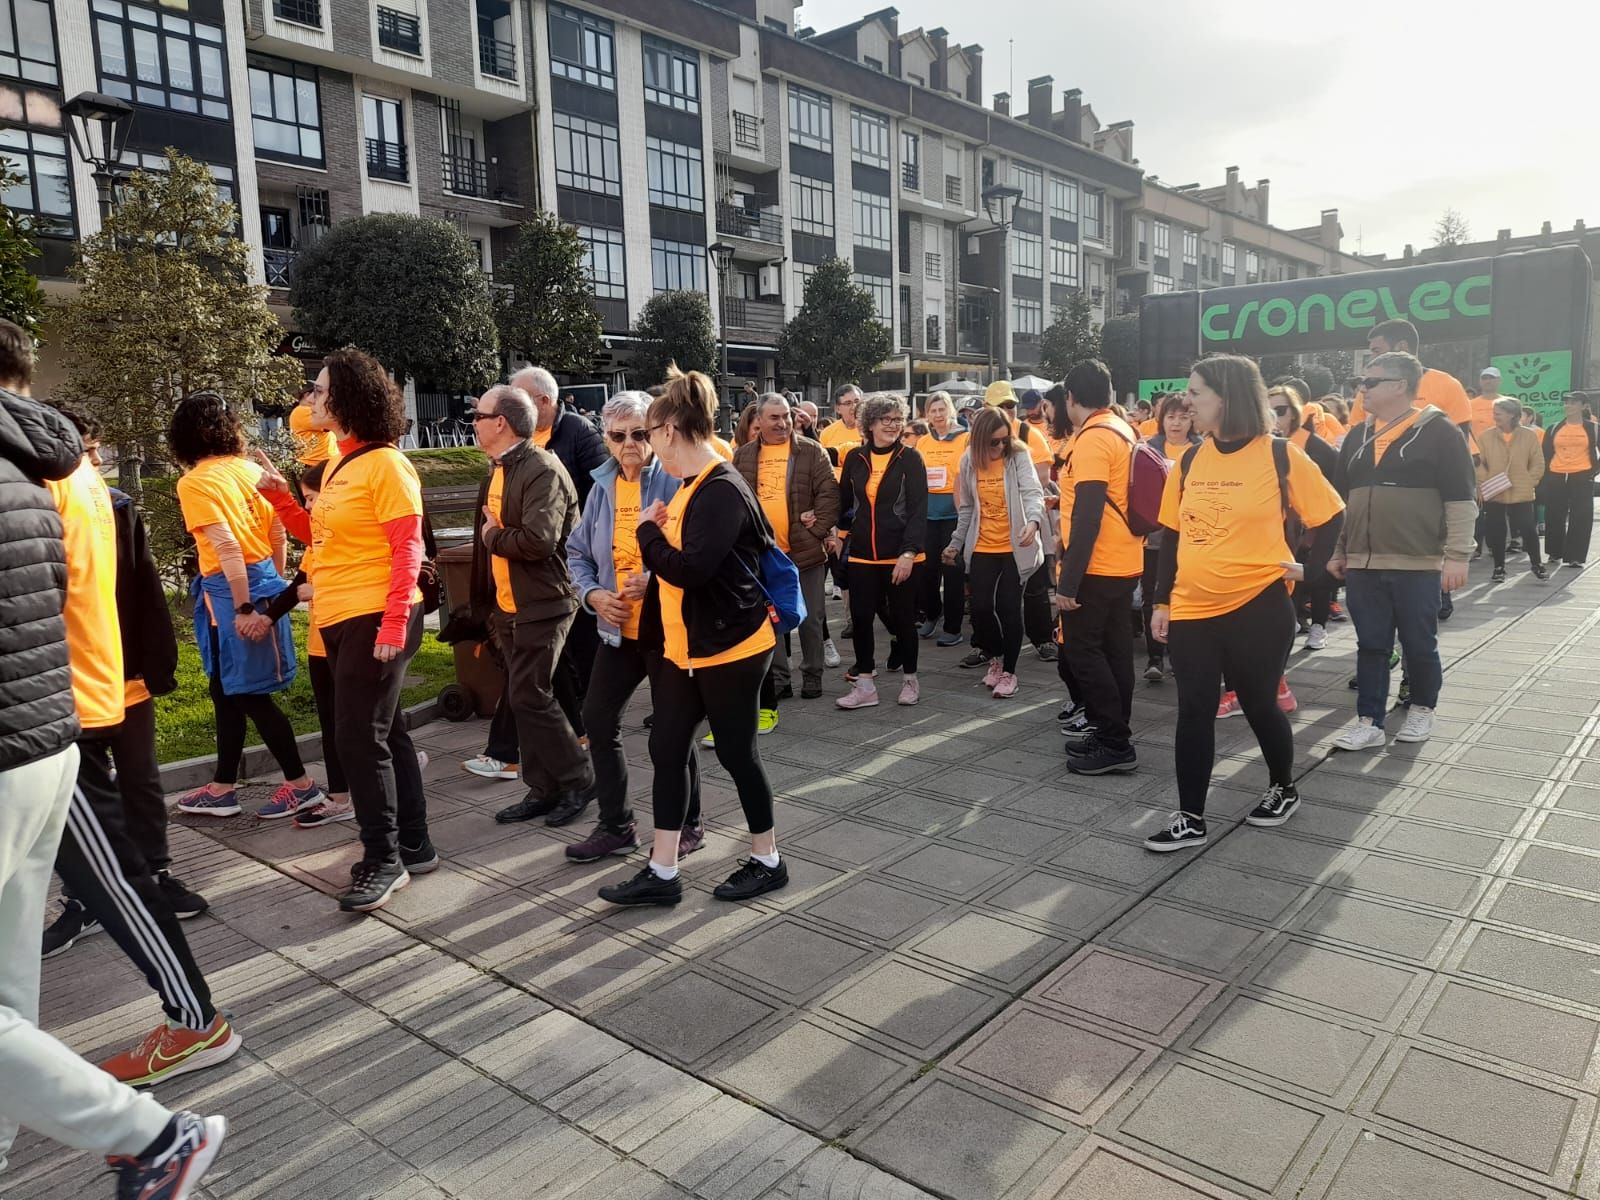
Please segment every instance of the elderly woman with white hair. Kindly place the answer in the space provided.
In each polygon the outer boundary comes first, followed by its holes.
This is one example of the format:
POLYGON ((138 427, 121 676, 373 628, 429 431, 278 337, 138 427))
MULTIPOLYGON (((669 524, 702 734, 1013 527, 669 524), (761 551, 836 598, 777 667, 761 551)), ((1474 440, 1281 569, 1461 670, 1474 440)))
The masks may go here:
POLYGON ((1493 427, 1477 437, 1480 456, 1477 472, 1481 499, 1484 503, 1485 534, 1494 560, 1493 582, 1504 581, 1508 525, 1530 555, 1530 571, 1541 581, 1548 576, 1541 559, 1534 514, 1536 490, 1545 468, 1541 431, 1521 425, 1522 407, 1517 399, 1502 396, 1493 403, 1493 427))
MULTIPOLYGON (((659 650, 647 649, 639 640, 641 609, 650 576, 642 566, 637 534, 640 514, 657 502, 668 503, 677 492, 681 481, 664 470, 652 451, 646 417, 651 399, 644 391, 625 391, 612 396, 600 413, 609 457, 595 468, 580 522, 567 539, 567 561, 581 604, 596 617, 600 641, 582 708, 595 772, 600 820, 590 837, 565 849, 568 861, 586 863, 633 852, 638 846, 634 816, 627 802, 629 776, 620 736, 621 715, 643 679, 654 678, 662 660, 659 650)), ((680 856, 699 848, 703 841, 697 759, 692 753, 687 758, 689 809, 677 848, 680 856)))

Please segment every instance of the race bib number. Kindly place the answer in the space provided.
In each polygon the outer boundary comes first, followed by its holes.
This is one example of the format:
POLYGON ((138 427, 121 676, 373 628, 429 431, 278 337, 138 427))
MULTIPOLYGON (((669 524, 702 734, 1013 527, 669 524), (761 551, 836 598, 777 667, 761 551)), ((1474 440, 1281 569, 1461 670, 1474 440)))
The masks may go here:
POLYGON ((927 484, 930 490, 937 490, 945 488, 948 482, 948 468, 943 466, 927 467, 927 484))

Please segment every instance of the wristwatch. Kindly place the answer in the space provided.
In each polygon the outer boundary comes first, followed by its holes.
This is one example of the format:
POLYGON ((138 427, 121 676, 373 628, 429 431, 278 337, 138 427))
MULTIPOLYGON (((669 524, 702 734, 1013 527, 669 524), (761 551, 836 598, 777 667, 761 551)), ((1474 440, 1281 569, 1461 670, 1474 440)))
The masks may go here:
POLYGON ((236 615, 253 615, 257 612, 252 602, 247 601, 236 608, 236 615))

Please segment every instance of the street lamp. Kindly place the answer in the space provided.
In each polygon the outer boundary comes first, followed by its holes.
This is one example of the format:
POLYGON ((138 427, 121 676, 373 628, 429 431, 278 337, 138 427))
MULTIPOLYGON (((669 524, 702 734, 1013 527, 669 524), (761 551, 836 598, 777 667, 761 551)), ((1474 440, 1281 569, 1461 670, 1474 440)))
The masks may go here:
POLYGON ((1000 357, 1001 372, 1009 377, 1010 314, 1004 310, 1004 296, 1009 293, 1009 232, 1016 202, 1022 197, 1022 190, 1014 185, 994 184, 982 190, 981 197, 984 211, 1001 236, 1001 301, 998 305, 1005 319, 1005 336, 1001 344, 1003 352, 1000 357))
POLYGON ((721 347, 721 367, 719 381, 719 391, 727 388, 728 364, 727 308, 726 303, 728 269, 735 252, 735 246, 718 240, 706 247, 716 271, 718 280, 718 322, 721 347))
POLYGON ((132 105, 122 99, 104 94, 85 92, 62 104, 61 111, 68 117, 70 135, 79 158, 92 168, 99 195, 102 221, 110 214, 119 165, 130 133, 134 112, 132 105))

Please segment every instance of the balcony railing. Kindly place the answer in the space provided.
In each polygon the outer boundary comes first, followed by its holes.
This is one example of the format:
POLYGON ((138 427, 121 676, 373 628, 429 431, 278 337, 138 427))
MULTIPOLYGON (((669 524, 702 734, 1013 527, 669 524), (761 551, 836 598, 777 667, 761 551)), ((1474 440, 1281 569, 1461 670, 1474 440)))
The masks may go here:
POLYGON ((760 119, 753 115, 735 111, 733 115, 735 144, 743 148, 760 150, 760 119))
POLYGON ((280 19, 320 29, 322 24, 321 19, 320 0, 274 0, 274 13, 280 19))
POLYGON ((783 239, 781 214, 778 207, 750 208, 728 202, 718 202, 717 207, 717 232, 767 242, 781 244, 783 239))
POLYGON ((902 165, 902 184, 904 189, 915 192, 920 191, 920 164, 905 161, 902 165))
POLYGON ((489 167, 487 163, 467 155, 462 155, 445 152, 441 156, 442 180, 444 189, 455 194, 485 198, 489 198, 489 167))
POLYGON ((479 33, 479 49, 480 69, 483 75, 511 81, 517 80, 516 49, 514 43, 501 40, 487 33, 479 33))
POLYGON ((749 300, 740 298, 731 298, 724 301, 726 325, 731 329, 737 329, 749 334, 777 336, 784 328, 784 309, 781 302, 749 300))
POLYGON ((366 138, 366 160, 368 177, 404 182, 409 180, 407 146, 403 143, 392 142, 371 138, 366 138))
POLYGON ((291 248, 275 248, 269 247, 264 249, 264 260, 266 281, 269 288, 288 288, 290 284, 289 276, 298 251, 291 248))
POLYGON ((945 175, 945 198, 947 202, 958 204, 962 203, 963 187, 963 182, 961 177, 957 175, 945 175))
POLYGON ((421 56, 420 22, 417 17, 392 9, 380 6, 377 9, 377 26, 379 45, 385 48, 414 56, 421 56))

